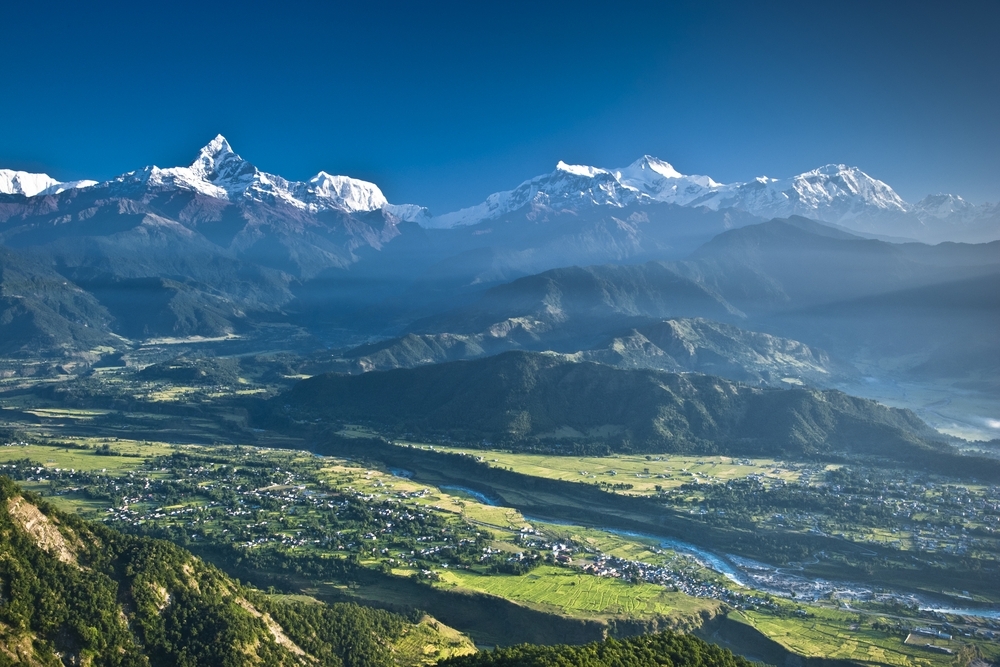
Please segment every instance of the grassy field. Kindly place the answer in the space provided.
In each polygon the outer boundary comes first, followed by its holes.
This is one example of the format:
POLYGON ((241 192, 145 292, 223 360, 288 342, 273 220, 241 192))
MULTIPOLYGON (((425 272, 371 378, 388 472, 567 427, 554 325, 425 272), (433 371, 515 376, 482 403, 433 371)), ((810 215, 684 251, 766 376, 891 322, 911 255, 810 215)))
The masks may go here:
MULTIPOLYGON (((849 612, 823 608, 810 607, 805 618, 788 618, 762 612, 750 611, 734 612, 729 615, 731 619, 750 625, 791 651, 807 657, 820 657, 871 663, 882 665, 927 666, 957 664, 958 652, 971 640, 953 641, 925 638, 927 642, 955 651, 955 656, 929 650, 920 645, 906 645, 902 636, 874 629, 864 622, 858 623, 858 616, 849 612)), ((987 659, 996 659, 1000 647, 986 642, 975 642, 987 659)))
POLYGON ((813 476, 829 467, 794 464, 767 458, 746 459, 721 456, 675 456, 671 455, 639 456, 618 455, 603 457, 582 457, 517 454, 501 451, 439 446, 435 445, 435 450, 479 457, 492 466, 510 468, 519 473, 552 479, 593 484, 603 482, 611 485, 623 483, 633 485, 623 493, 642 495, 656 494, 657 488, 672 489, 688 483, 721 483, 754 475, 758 476, 766 483, 781 480, 788 482, 811 481, 813 476))
POLYGON ((693 622, 703 612, 716 613, 720 607, 718 602, 690 597, 681 593, 672 593, 660 586, 644 583, 634 584, 615 579, 587 575, 571 569, 554 566, 541 566, 526 574, 518 576, 483 575, 468 571, 443 571, 437 585, 442 588, 457 587, 490 594, 516 601, 537 609, 580 618, 594 618, 623 617, 639 619, 658 617, 672 617, 682 625, 693 622))
POLYGON ((154 443, 138 441, 98 438, 60 438, 60 442, 71 443, 70 447, 56 445, 16 445, 0 447, 0 464, 27 458, 38 462, 46 467, 87 471, 97 471, 104 470, 112 473, 137 468, 153 457, 168 454, 177 450, 178 446, 165 443, 154 443), (110 456, 97 454, 97 448, 106 444, 118 455, 110 456))
POLYGON ((397 660, 402 664, 431 664, 450 657, 470 654, 476 652, 476 647, 470 639, 453 628, 443 624, 429 616, 425 616, 421 621, 408 631, 394 646, 397 660))

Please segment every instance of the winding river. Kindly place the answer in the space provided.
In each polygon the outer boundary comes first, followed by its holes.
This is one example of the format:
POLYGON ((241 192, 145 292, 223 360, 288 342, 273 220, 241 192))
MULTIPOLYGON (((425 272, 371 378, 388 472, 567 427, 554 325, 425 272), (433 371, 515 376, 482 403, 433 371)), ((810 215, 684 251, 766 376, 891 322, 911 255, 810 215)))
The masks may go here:
MULTIPOLYGON (((737 556, 716 554, 684 541, 650 534, 599 526, 590 527, 613 534, 656 541, 663 548, 688 556, 706 568, 718 573, 737 585, 787 598, 815 600, 832 596, 846 599, 892 599, 908 604, 916 604, 921 610, 926 612, 994 619, 1000 619, 1000 609, 955 608, 943 606, 939 603, 913 595, 896 593, 875 593, 870 586, 852 582, 842 582, 808 578, 797 572, 804 572, 804 567, 779 567, 737 556)), ((490 506, 503 506, 502 502, 483 493, 467 487, 455 485, 440 485, 442 491, 455 491, 473 498, 478 502, 490 506)), ((580 526, 574 523, 523 515, 528 523, 546 523, 568 526, 580 526)), ((391 468, 390 473, 401 477, 412 478, 413 474, 410 470, 391 468)))

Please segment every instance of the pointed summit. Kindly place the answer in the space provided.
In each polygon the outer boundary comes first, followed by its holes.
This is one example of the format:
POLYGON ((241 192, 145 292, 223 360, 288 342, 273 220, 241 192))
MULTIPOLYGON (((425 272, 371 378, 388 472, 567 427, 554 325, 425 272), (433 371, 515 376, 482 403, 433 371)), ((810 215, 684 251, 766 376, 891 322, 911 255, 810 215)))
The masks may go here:
POLYGON ((645 155, 621 171, 631 174, 637 174, 643 172, 651 172, 659 175, 665 178, 682 178, 684 175, 679 172, 669 163, 649 155, 645 155))
POLYGON ((221 180, 230 181, 251 178, 257 171, 255 167, 237 155, 223 135, 219 134, 200 150, 198 156, 190 167, 191 171, 206 181, 213 182, 221 180))
POLYGON ((226 154, 234 154, 234 152, 226 139, 223 135, 219 134, 199 151, 199 159, 206 157, 217 157, 226 154))

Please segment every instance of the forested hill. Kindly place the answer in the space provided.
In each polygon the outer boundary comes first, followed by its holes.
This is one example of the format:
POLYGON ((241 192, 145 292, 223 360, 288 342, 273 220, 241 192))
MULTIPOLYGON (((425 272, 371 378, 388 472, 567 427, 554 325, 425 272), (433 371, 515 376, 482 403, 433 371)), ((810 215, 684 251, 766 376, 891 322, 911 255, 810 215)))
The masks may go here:
POLYGON ((305 380, 274 400, 276 410, 299 421, 321 419, 351 423, 369 423, 390 432, 478 443, 484 441, 520 450, 539 449, 569 453, 589 450, 763 454, 789 455, 845 451, 913 460, 923 454, 948 452, 949 446, 935 440, 937 434, 909 411, 895 409, 838 392, 807 389, 767 390, 745 386, 713 376, 644 370, 623 370, 586 362, 575 362, 562 355, 512 352, 489 358, 350 376, 328 374, 305 380))
POLYGON ((453 658, 439 663, 442 667, 549 667, 554 666, 577 667, 749 667, 755 663, 694 637, 665 632, 660 634, 641 636, 618 641, 612 639, 604 642, 596 642, 582 646, 544 646, 522 645, 453 658))
POLYGON ((0 665, 113 665, 133 667, 179 665, 307 665, 337 667, 375 667, 394 664, 390 643, 407 630, 408 622, 401 616, 348 604, 332 605, 274 602, 258 592, 244 587, 183 549, 163 541, 127 536, 52 509, 31 494, 24 494, 8 479, 0 476, 0 665))
MULTIPOLYGON (((245 587, 183 549, 164 541, 126 535, 56 510, 31 493, 23 492, 6 477, 0 477, 0 665, 79 665, 131 667, 204 666, 218 667, 303 665, 321 667, 398 667, 404 664, 394 646, 413 627, 400 615, 353 605, 274 601, 256 590, 245 587)), ((749 666, 750 662, 696 638, 667 633, 573 647, 521 646, 482 654, 467 661, 444 661, 445 665, 602 665, 749 666)))

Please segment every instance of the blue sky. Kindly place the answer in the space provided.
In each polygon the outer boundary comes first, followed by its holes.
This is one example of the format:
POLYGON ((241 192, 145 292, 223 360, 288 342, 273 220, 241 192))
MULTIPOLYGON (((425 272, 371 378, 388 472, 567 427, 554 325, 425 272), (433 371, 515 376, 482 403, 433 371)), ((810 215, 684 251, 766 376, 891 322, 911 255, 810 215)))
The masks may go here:
POLYGON ((4 66, 0 103, 0 167, 44 171, 60 179, 107 178, 151 163, 167 167, 190 162, 199 147, 221 131, 239 153, 264 170, 301 180, 321 170, 374 180, 393 202, 420 202, 438 213, 479 202, 488 194, 552 169, 557 160, 620 167, 649 152, 687 173, 703 173, 725 182, 763 175, 784 177, 831 162, 855 164, 914 201, 931 192, 956 192, 975 202, 1000 200, 1000 3, 991 0, 947 3, 895 2, 573 2, 424 2, 58 3, 39 0, 5 5, 0 27, 4 66))

